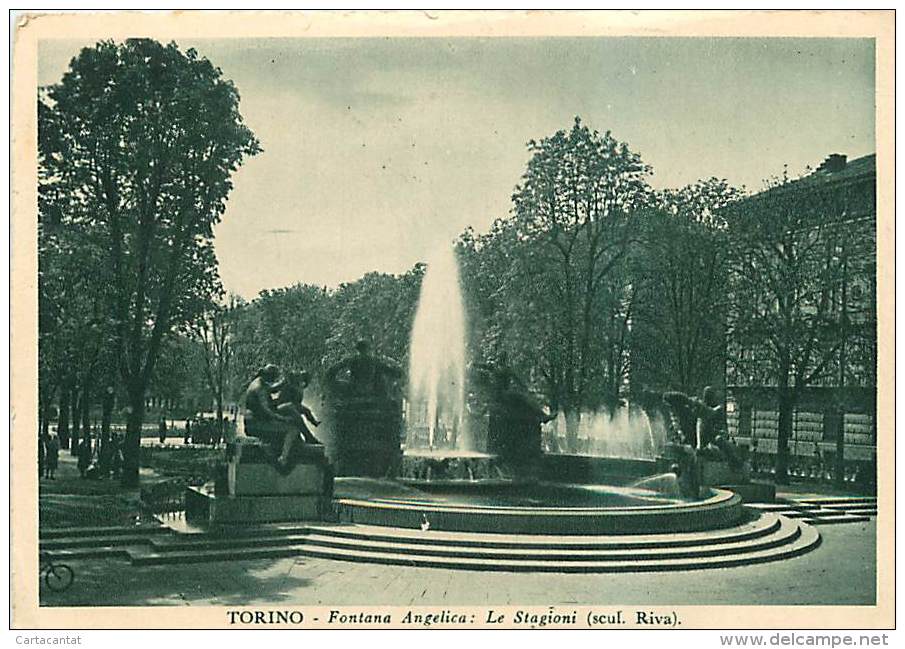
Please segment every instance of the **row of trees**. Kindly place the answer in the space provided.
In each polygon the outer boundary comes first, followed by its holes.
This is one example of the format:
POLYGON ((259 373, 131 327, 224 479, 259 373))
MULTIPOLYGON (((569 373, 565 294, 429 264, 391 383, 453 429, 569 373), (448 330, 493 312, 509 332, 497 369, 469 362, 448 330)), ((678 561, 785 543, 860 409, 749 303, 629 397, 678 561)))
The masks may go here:
MULTIPOLYGON (((217 274, 212 229, 223 213, 233 171, 261 148, 238 114, 238 92, 214 66, 194 53, 144 39, 82 50, 60 83, 42 91, 39 103, 40 191, 39 195, 40 403, 45 422, 58 403, 60 429, 86 420, 91 407, 100 403, 107 423, 117 400, 126 404, 128 419, 124 482, 137 482, 139 437, 149 388, 160 397, 181 390, 201 376, 220 415, 264 361, 319 372, 344 354, 358 337, 369 338, 377 351, 404 363, 423 270, 420 264, 401 276, 373 273, 333 290, 303 284, 264 292, 250 303, 224 296, 217 274)), ((576 120, 572 127, 528 144, 531 159, 513 194, 513 211, 482 234, 467 229, 456 241, 469 320, 471 359, 507 359, 576 428, 581 410, 615 407, 627 392, 643 387, 695 392, 722 377, 728 359, 742 366, 750 356, 733 349, 767 349, 747 370, 778 390, 781 468, 791 426, 791 414, 804 387, 823 377, 856 334, 845 316, 864 305, 844 288, 854 260, 872 259, 869 243, 852 241, 842 223, 864 207, 828 191, 802 201, 789 179, 752 198, 714 178, 677 190, 654 191, 649 184, 651 169, 625 144, 576 120)))
POLYGON ((128 412, 123 471, 124 484, 137 485, 140 436, 147 396, 163 349, 172 334, 202 321, 212 299, 221 293, 213 247, 213 226, 220 220, 231 185, 230 176, 246 158, 259 152, 259 144, 238 113, 238 91, 209 61, 190 51, 143 38, 120 43, 102 42, 75 57, 60 82, 40 91, 38 106, 39 156, 39 260, 41 401, 44 412, 55 399, 61 404, 61 420, 71 415, 71 405, 84 417, 101 393, 107 419, 117 388, 123 393, 128 412))
POLYGON ((715 178, 679 190, 653 191, 647 182, 650 170, 631 149, 608 133, 593 132, 577 118, 572 128, 528 145, 533 154, 521 183, 515 188, 512 218, 500 220, 484 236, 467 231, 460 240, 465 278, 472 313, 479 313, 473 346, 480 355, 498 355, 502 350, 534 381, 555 409, 564 411, 569 428, 576 426, 581 409, 613 408, 625 394, 630 377, 636 386, 697 392, 720 374, 715 370, 722 357, 728 254, 726 224, 718 215, 723 208, 739 198, 741 193, 715 178))

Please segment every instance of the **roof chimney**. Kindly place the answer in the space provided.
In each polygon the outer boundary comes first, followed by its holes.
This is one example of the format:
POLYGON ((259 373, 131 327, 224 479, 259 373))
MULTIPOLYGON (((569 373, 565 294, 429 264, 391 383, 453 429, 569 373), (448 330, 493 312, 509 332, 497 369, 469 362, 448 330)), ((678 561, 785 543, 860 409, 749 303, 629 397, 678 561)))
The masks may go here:
POLYGON ((832 173, 844 170, 847 162, 847 156, 843 154, 833 153, 828 156, 821 164, 816 171, 819 172, 832 173))

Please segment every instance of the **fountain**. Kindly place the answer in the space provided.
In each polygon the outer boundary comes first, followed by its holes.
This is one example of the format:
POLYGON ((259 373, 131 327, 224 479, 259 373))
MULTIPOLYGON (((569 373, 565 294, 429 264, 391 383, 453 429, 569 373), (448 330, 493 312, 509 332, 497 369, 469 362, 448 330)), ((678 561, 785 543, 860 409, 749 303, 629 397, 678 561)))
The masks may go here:
POLYGON ((454 252, 450 247, 441 247, 429 261, 422 281, 420 297, 411 335, 408 399, 406 410, 407 433, 406 449, 445 449, 459 451, 472 451, 465 420, 465 313, 459 283, 458 267, 454 252))
POLYGON ((364 482, 359 478, 337 480, 335 504, 341 521, 428 530, 549 534, 653 533, 664 530, 695 531, 734 525, 745 517, 739 496, 719 489, 685 490, 675 476, 657 468, 665 427, 653 424, 643 407, 623 407, 610 412, 584 412, 576 432, 586 449, 570 448, 571 454, 542 453, 542 423, 551 418, 500 352, 492 363, 469 362, 466 351, 466 317, 455 253, 451 246, 439 249, 427 262, 411 334, 406 399, 401 406, 404 443, 396 479, 364 482))
MULTIPOLYGON (((819 534, 802 523, 744 507, 739 492, 700 481, 699 456, 714 450, 673 443, 674 455, 664 457, 665 429, 656 408, 626 407, 583 414, 560 443, 566 421, 555 422, 500 351, 491 364, 469 363, 466 354, 466 319, 455 254, 450 247, 439 250, 428 262, 411 335, 406 398, 398 395, 395 382, 405 374, 393 361, 371 352, 365 339, 356 342, 356 351, 334 364, 326 373, 327 407, 333 430, 336 477, 329 517, 339 523, 310 528, 298 553, 346 560, 465 569, 574 572, 693 569, 730 566, 794 556, 817 546, 819 534), (542 423, 547 422, 548 453, 543 453, 542 423)), ((272 508, 253 508, 256 521, 305 519, 304 512, 296 508, 275 517, 272 508)), ((717 438, 723 459, 735 458, 735 452, 717 438)), ((317 492, 312 507, 325 499, 317 492)), ((281 545, 266 552, 287 552, 281 545)))
POLYGON ((407 482, 438 484, 442 482, 470 483, 507 478, 491 454, 477 448, 469 426, 466 403, 466 317, 459 279, 458 264, 452 246, 442 246, 429 258, 423 279, 411 336, 409 355, 409 386, 404 411, 406 438, 400 479, 407 482))

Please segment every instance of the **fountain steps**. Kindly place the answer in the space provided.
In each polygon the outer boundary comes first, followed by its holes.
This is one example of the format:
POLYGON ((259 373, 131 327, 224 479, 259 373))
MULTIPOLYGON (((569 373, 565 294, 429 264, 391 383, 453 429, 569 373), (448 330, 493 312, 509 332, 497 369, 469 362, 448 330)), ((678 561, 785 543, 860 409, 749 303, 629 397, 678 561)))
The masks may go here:
POLYGON ((317 525, 306 527, 307 533, 299 534, 297 528, 258 530, 263 535, 238 537, 207 534, 151 536, 141 539, 132 535, 117 536, 118 546, 73 547, 53 552, 56 560, 104 557, 128 559, 133 565, 155 565, 279 558, 301 556, 382 564, 461 569, 516 571, 595 572, 675 570, 723 567, 775 560, 804 553, 819 544, 819 535, 813 527, 766 512, 757 519, 735 527, 693 534, 595 537, 491 535, 485 534, 461 534, 352 525, 317 525))
POLYGON ((877 503, 877 497, 862 496, 860 497, 833 497, 807 498, 795 499, 796 503, 804 504, 827 505, 852 505, 873 504, 875 507, 877 503))
POLYGON ((510 551, 490 555, 484 548, 479 555, 471 553, 466 556, 440 556, 435 549, 428 555, 425 549, 414 548, 408 553, 392 552, 372 545, 338 552, 337 548, 307 549, 306 555, 330 558, 410 565, 464 569, 516 571, 595 572, 653 571, 713 568, 759 562, 794 556, 814 547, 820 541, 817 531, 788 520, 775 532, 759 540, 723 545, 709 545, 702 548, 675 548, 668 550, 628 550, 621 552, 575 552, 565 557, 557 553, 533 551, 519 555, 510 551))
POLYGON ((149 525, 145 526, 125 527, 117 526, 95 527, 73 527, 51 528, 39 530, 39 537, 42 541, 46 539, 68 538, 77 537, 107 537, 112 536, 121 537, 125 536, 136 537, 143 537, 153 534, 169 533, 170 528, 160 525, 149 525))
POLYGON ((128 533, 82 538, 76 535, 45 540, 40 544, 44 551, 65 551, 60 555, 73 558, 124 557, 127 553, 125 549, 134 546, 149 546, 157 553, 169 552, 228 549, 285 546, 303 544, 310 538, 319 539, 323 537, 341 539, 338 543, 364 540, 395 545, 404 544, 502 549, 587 551, 592 550, 634 550, 673 547, 677 548, 731 543, 766 536, 779 528, 779 518, 762 516, 748 523, 706 535, 697 533, 666 535, 624 535, 613 537, 588 536, 492 535, 469 535, 439 531, 426 532, 377 526, 350 525, 330 526, 265 526, 249 529, 235 528, 217 533, 140 536, 128 533))
POLYGON ((194 537, 209 539, 214 542, 227 540, 231 543, 252 545, 261 543, 262 538, 278 540, 308 533, 307 525, 263 525, 251 528, 232 527, 221 531, 210 531, 173 535, 170 527, 148 528, 143 533, 127 528, 106 528, 103 534, 94 535, 85 533, 83 528, 63 528, 55 531, 49 536, 41 535, 40 548, 47 551, 85 549, 82 554, 101 553, 114 548, 137 545, 151 545, 166 547, 171 543, 171 539, 187 539, 194 537))
POLYGON ((868 515, 852 514, 843 512, 823 511, 807 512, 809 513, 791 511, 789 512, 777 512, 788 518, 796 519, 811 525, 821 525, 862 522, 867 522, 872 518, 868 515))
POLYGON ((767 535, 777 530, 781 522, 777 516, 758 516, 753 520, 735 527, 716 530, 708 533, 683 533, 671 534, 596 536, 504 534, 468 534, 435 530, 424 531, 380 526, 359 525, 310 527, 311 531, 318 535, 396 543, 409 543, 429 545, 469 546, 483 548, 520 548, 572 550, 647 549, 652 548, 697 546, 735 542, 767 535))
POLYGON ((754 521, 710 534, 642 535, 624 535, 613 537, 589 536, 469 535, 436 531, 424 532, 375 526, 315 526, 245 530, 238 528, 226 534, 183 534, 141 538, 132 534, 114 535, 92 538, 71 537, 48 540, 41 543, 42 550, 61 551, 58 555, 73 558, 126 557, 130 548, 147 545, 156 553, 210 550, 289 546, 304 544, 313 539, 318 545, 329 545, 326 539, 336 539, 336 544, 371 542, 395 546, 443 546, 493 549, 589 551, 618 550, 631 551, 648 549, 693 547, 734 543, 766 536, 776 531, 780 525, 778 517, 763 516, 754 521))
POLYGON ((91 547, 77 547, 69 549, 50 550, 41 545, 41 552, 50 551, 55 562, 73 560, 104 559, 123 559, 130 560, 133 552, 140 552, 142 547, 149 542, 142 539, 133 539, 131 544, 102 545, 91 547))
POLYGON ((149 565, 207 561, 275 558, 300 556, 391 565, 432 567, 436 568, 510 571, 585 572, 612 572, 698 569, 735 566, 797 556, 816 546, 820 537, 814 528, 786 519, 778 531, 755 541, 719 546, 708 545, 703 552, 685 549, 672 553, 662 551, 636 550, 616 554, 612 552, 563 557, 557 554, 533 550, 521 554, 510 551, 493 554, 486 549, 476 550, 464 548, 441 554, 436 546, 416 548, 389 544, 361 543, 337 544, 335 538, 309 539, 304 544, 287 546, 194 552, 190 551, 155 554, 132 554, 131 561, 137 565, 149 565))
POLYGON ((870 513, 875 514, 877 511, 877 504, 869 505, 841 505, 829 504, 821 507, 826 510, 843 511, 847 512, 870 513))
POLYGON ((748 507, 763 511, 767 511, 779 514, 789 518, 799 519, 811 525, 822 525, 861 522, 866 522, 877 515, 877 509, 876 498, 826 498, 797 500, 791 499, 774 503, 750 503, 748 507))
POLYGON ((812 519, 804 519, 805 522, 811 525, 828 525, 848 523, 866 522, 870 521, 870 517, 864 516, 845 515, 829 518, 824 517, 812 519))
MULTIPOLYGON (((561 543, 553 536, 547 544, 506 542, 483 539, 460 538, 458 543, 432 543, 431 532, 400 536, 374 535, 369 530, 341 530, 330 528, 312 528, 307 535, 270 538, 266 544, 271 547, 303 545, 347 549, 366 549, 370 551, 447 556, 495 558, 529 558, 542 553, 544 559, 566 561, 600 558, 604 555, 615 560, 634 558, 639 550, 647 550, 653 559, 653 550, 660 550, 666 555, 675 557, 727 553, 739 548, 747 550, 754 548, 760 538, 764 547, 781 544, 787 540, 786 535, 779 533, 781 525, 778 518, 773 517, 756 526, 744 527, 736 533, 725 533, 708 538, 698 535, 698 543, 689 538, 683 542, 669 538, 658 541, 634 542, 624 537, 609 543, 561 543)), ((175 539, 169 542, 152 541, 151 548, 157 553, 261 547, 261 541, 220 539, 209 541, 175 539)))
POLYGON ((353 551, 365 551, 375 553, 439 557, 513 561, 586 562, 604 562, 635 561, 641 558, 647 561, 671 559, 700 558, 758 551, 791 543, 800 535, 800 525, 789 523, 773 533, 757 539, 730 543, 699 546, 652 548, 631 548, 604 550, 594 549, 577 549, 563 550, 528 548, 517 549, 462 546, 458 547, 353 539, 344 539, 323 535, 310 535, 305 541, 305 545, 353 551))

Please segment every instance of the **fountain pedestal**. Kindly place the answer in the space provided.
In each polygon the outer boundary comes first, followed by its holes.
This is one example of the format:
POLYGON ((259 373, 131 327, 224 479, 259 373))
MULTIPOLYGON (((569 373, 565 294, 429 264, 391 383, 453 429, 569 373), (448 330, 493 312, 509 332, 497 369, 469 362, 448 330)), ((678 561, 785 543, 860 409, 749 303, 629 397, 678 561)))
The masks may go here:
POLYGON ((377 401, 370 399, 340 399, 333 402, 330 406, 334 440, 334 462, 337 476, 358 476, 380 478, 394 476, 398 473, 401 455, 402 415, 401 404, 396 401, 377 401))
POLYGON ((222 477, 212 489, 208 487, 189 487, 186 493, 186 519, 208 525, 235 524, 252 524, 312 520, 324 520, 332 509, 333 473, 322 446, 300 445, 293 450, 294 466, 287 472, 279 472, 273 465, 269 450, 254 437, 240 437, 227 444, 225 470, 221 472, 222 477))
POLYGON ((497 455, 506 464, 518 467, 532 464, 539 460, 542 454, 542 438, 540 422, 534 417, 524 417, 510 410, 499 409, 497 412, 491 411, 489 420, 487 437, 489 454, 497 455))

